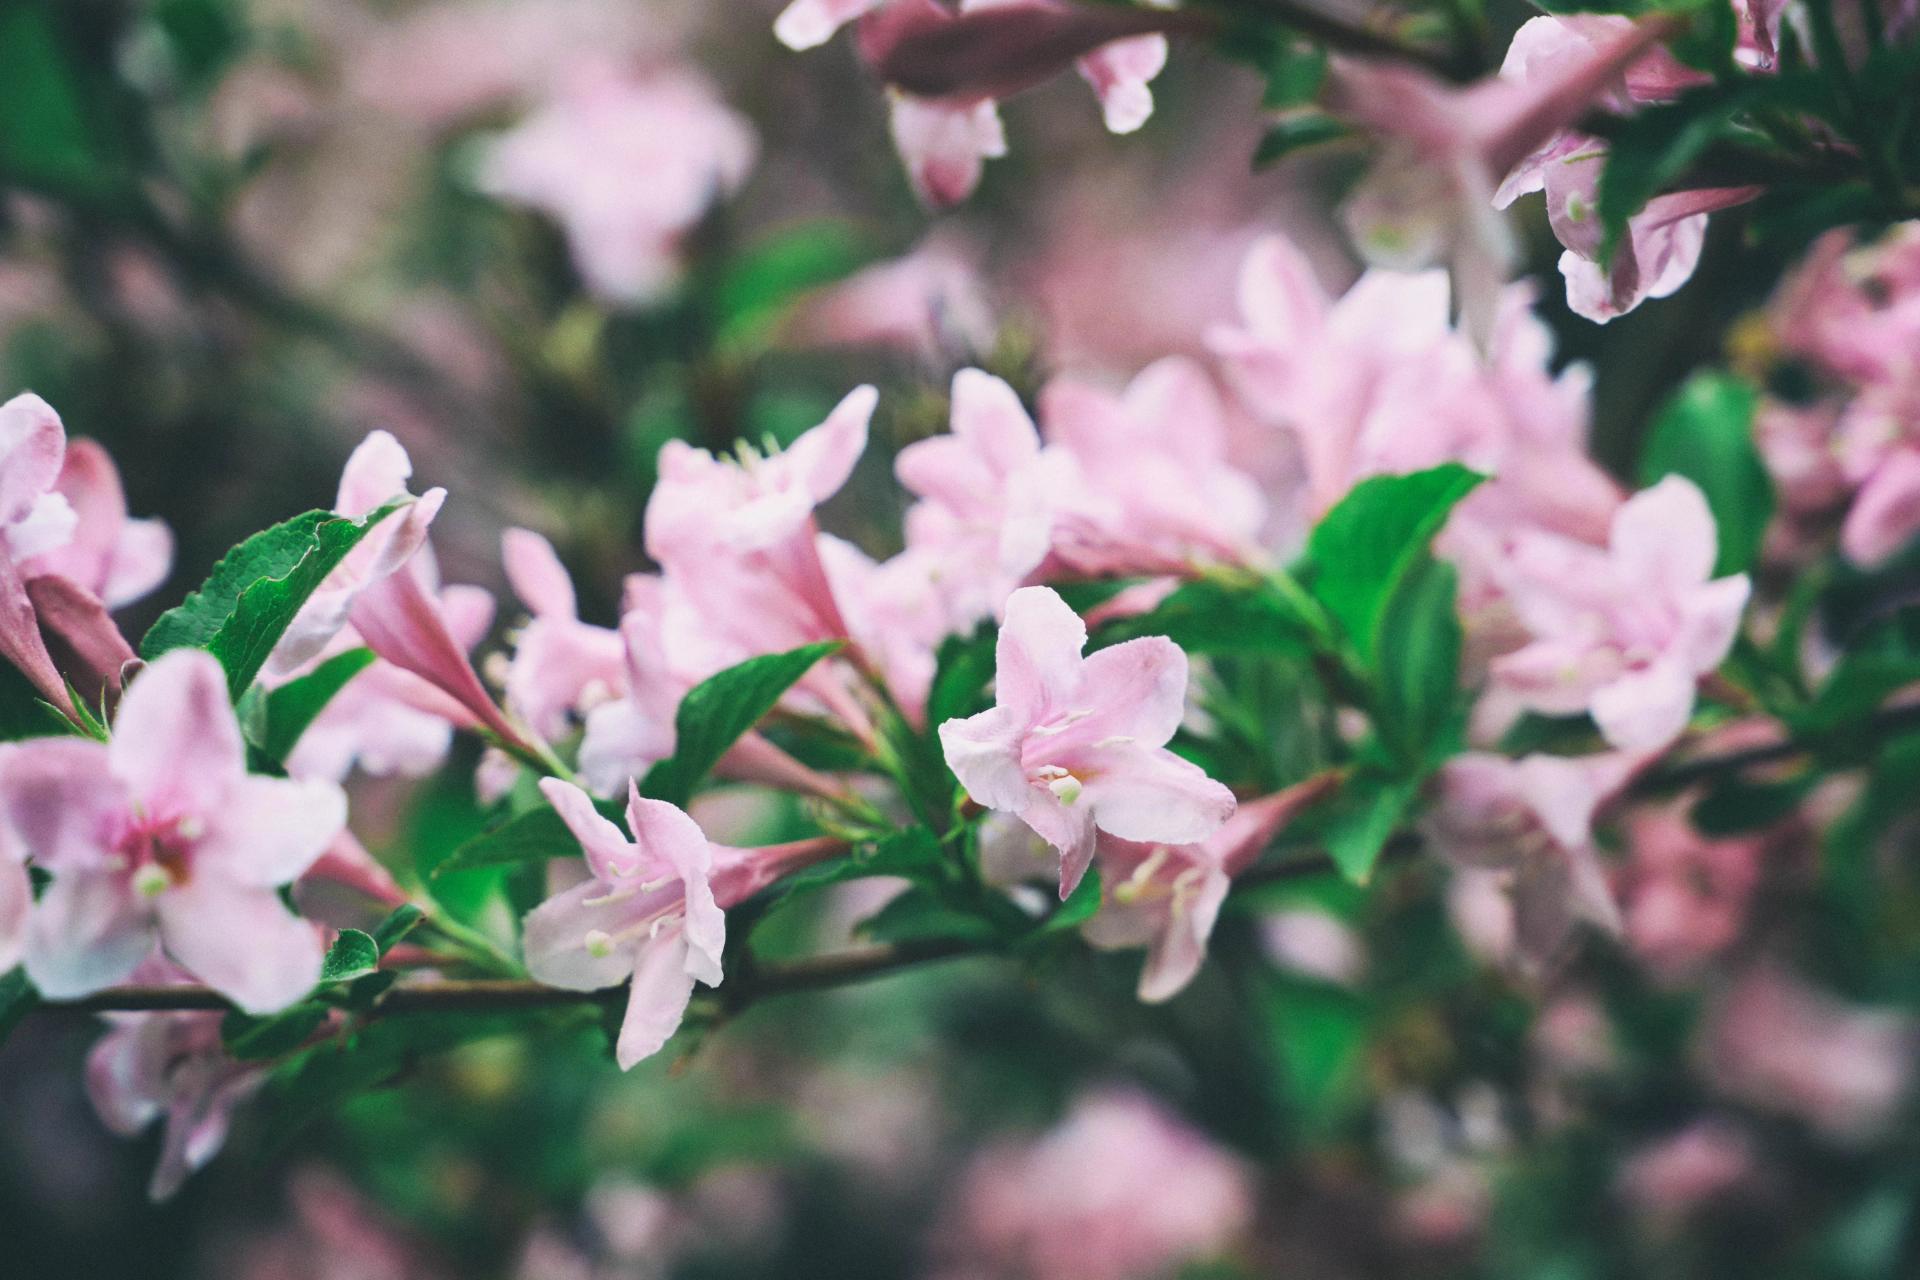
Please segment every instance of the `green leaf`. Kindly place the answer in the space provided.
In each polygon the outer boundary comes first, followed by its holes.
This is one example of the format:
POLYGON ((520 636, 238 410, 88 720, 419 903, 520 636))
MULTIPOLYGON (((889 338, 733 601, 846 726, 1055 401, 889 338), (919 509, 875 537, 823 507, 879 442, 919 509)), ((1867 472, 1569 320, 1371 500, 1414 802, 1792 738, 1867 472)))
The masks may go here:
POLYGON ((1343 787, 1323 836, 1330 858, 1345 877, 1358 885, 1368 882, 1387 842, 1401 825, 1420 788, 1420 780, 1363 772, 1355 774, 1343 787))
POLYGON ((1694 482, 1703 492, 1717 524, 1719 545, 1715 573, 1722 576, 1747 571, 1758 563, 1761 545, 1776 504, 1772 484, 1753 439, 1753 422, 1758 396, 1752 385, 1728 373, 1703 372, 1691 378, 1657 415, 1641 458, 1640 481, 1647 486, 1676 473, 1694 482))
POLYGON ((1051 936, 1075 929, 1098 911, 1102 901, 1102 887, 1099 867, 1094 865, 1089 867, 1078 885, 1041 924, 1035 932, 1039 936, 1051 936))
POLYGON ((1329 1136, 1365 1095, 1360 1068, 1368 1037, 1367 1007, 1355 994, 1327 984, 1277 977, 1268 983, 1264 1008, 1268 1039, 1286 1094, 1298 1112, 1303 1128, 1315 1136, 1329 1136))
POLYGON ((272 690, 264 699, 264 728, 260 735, 259 748, 272 760, 284 764, 301 737, 337 693, 377 659, 370 649, 358 648, 335 655, 309 673, 272 690))
POLYGON ((1099 629, 1092 642, 1096 648, 1140 636, 1165 635, 1190 653, 1214 656, 1233 654, 1300 656, 1310 652, 1310 634, 1297 611, 1271 584, 1256 580, 1237 582, 1205 578, 1183 584, 1147 613, 1118 620, 1099 629))
POLYGON ((197 89, 213 84, 227 65, 245 47, 243 16, 234 0, 156 0, 149 13, 162 32, 183 79, 197 89))
POLYGON ((1784 820, 1796 810, 1820 779, 1817 773, 1780 782, 1751 782, 1737 777, 1720 781, 1691 808, 1690 817, 1695 828, 1704 836, 1731 836, 1763 829, 1784 820))
POLYGON ((735 256, 716 288, 715 303, 720 341, 731 344, 764 339, 788 307, 808 291, 842 280, 880 257, 873 236, 860 234, 854 226, 841 219, 816 219, 780 228, 735 256))
POLYGON ((387 504, 364 518, 350 518, 319 510, 304 513, 247 539, 224 556, 200 589, 158 619, 142 641, 141 656, 149 660, 182 646, 204 648, 218 657, 228 674, 230 691, 237 702, 308 597, 372 528, 412 499, 387 504))
POLYGON ((1408 573, 1383 610, 1376 640, 1378 709, 1375 728, 1383 742, 1405 762, 1414 767, 1438 763, 1436 756, 1448 755, 1460 739, 1461 701, 1458 675, 1463 636, 1455 605, 1457 575, 1452 566, 1435 560, 1425 555, 1408 573))
POLYGON ((1370 664, 1383 610, 1405 576, 1418 561, 1457 503, 1483 479, 1457 463, 1447 465, 1405 475, 1371 477, 1358 485, 1320 521, 1309 537, 1306 559, 1312 571, 1311 591, 1351 639, 1363 663, 1370 664))
POLYGON ((893 832, 870 844, 858 847, 845 858, 818 864, 780 882, 780 901, 801 893, 856 879, 880 876, 894 876, 912 879, 922 879, 939 866, 943 857, 942 846, 936 834, 926 826, 914 826, 893 832))
POLYGON ((877 942, 901 942, 952 939, 991 941, 1000 937, 1000 931, 993 923, 976 914, 959 910, 946 904, 926 886, 914 885, 897 896, 859 926, 859 932, 877 942))
POLYGON ((807 645, 788 652, 755 657, 710 677, 686 693, 676 713, 676 745, 674 755, 653 765, 640 785, 643 794, 685 807, 694 789, 733 744, 775 706, 781 697, 821 659, 842 647, 837 640, 807 645))
POLYGON ((14 741, 28 738, 74 734, 75 726, 41 696, 24 675, 9 662, 0 659, 0 741, 14 741))
POLYGON ((88 77, 84 65, 66 45, 52 4, 0 3, 0 179, 69 194, 104 195, 119 184, 108 136, 102 128, 105 86, 88 77))
MULTIPOLYGON (((431 875, 436 878, 450 872, 524 864, 529 862, 581 856, 582 852, 578 841, 552 806, 544 805, 516 816, 463 842, 433 868, 431 875)), ((623 821, 623 809, 613 802, 596 802, 596 807, 610 820, 620 825, 623 821)))
POLYGON ((1297 152, 1354 136, 1353 130, 1342 122, 1317 111, 1296 111, 1277 118, 1267 127, 1252 156, 1252 167, 1257 170, 1268 167, 1297 152))
POLYGON ((40 997, 27 978, 23 968, 17 967, 0 976, 0 1047, 4 1045, 13 1030, 40 1002, 40 997))
POLYGON ((349 981, 376 971, 382 950, 374 937, 360 930, 344 928, 324 958, 320 979, 322 985, 349 981))
POLYGON ((983 624, 970 635, 951 635, 943 640, 937 653, 935 674, 928 695, 926 717, 927 725, 936 728, 947 720, 973 715, 988 705, 985 690, 995 671, 997 631, 991 624, 983 624))
POLYGON ((241 1061, 258 1061, 282 1057, 302 1047, 325 1022, 330 1012, 328 1006, 308 999, 276 1014, 261 1016, 248 1015, 238 1010, 229 1011, 221 1022, 222 1043, 231 1056, 241 1061))
POLYGON ((1895 691, 1920 681, 1920 655, 1877 653, 1851 654, 1825 681, 1809 706, 1787 712, 1788 723, 1797 736, 1812 737, 1839 734, 1864 722, 1895 691))
POLYGON ((392 911, 375 929, 372 935, 380 955, 384 957, 393 947, 414 930, 425 919, 425 912, 416 904, 404 903, 392 911))

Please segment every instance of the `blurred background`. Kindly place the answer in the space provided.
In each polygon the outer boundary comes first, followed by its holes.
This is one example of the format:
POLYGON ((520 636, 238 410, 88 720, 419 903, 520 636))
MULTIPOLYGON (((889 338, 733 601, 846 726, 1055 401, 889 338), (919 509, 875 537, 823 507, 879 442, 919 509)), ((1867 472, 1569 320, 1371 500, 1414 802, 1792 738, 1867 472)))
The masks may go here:
MULTIPOLYGON (((960 210, 935 217, 915 199, 887 137, 886 104, 844 38, 799 56, 774 41, 772 0, 0 0, 0 397, 31 388, 118 459, 133 513, 164 518, 178 539, 171 581, 125 616, 130 635, 201 579, 226 547, 290 513, 331 504, 341 461, 370 428, 390 429, 451 500, 435 534, 446 578, 503 591, 497 540, 509 523, 545 532, 574 572, 587 619, 611 624, 662 441, 791 440, 859 381, 882 387, 876 446, 824 522, 879 555, 897 549, 901 496, 888 479, 892 450, 943 427, 951 372, 978 363, 1028 391, 1059 370, 1119 381, 1235 316, 1235 272, 1256 235, 1285 232, 1336 292, 1357 274, 1328 211, 1360 161, 1336 147, 1256 170, 1261 78, 1204 50, 1177 47, 1145 129, 1117 139, 1070 76, 1008 104, 1009 151, 960 210), (551 209, 657 201, 660 238, 593 260, 551 209), (609 110, 612 134, 568 133, 570 110, 609 110), (581 105, 596 87, 631 83, 653 96, 581 105)), ((1166 1007, 1133 999, 1137 957, 1081 953, 1038 976, 983 959, 760 1006, 621 1076, 590 1017, 534 1041, 502 1034, 417 1063, 397 1088, 307 1109, 242 1111, 225 1153, 163 1206, 145 1198, 158 1138, 124 1142, 99 1126, 81 1086, 95 1023, 65 1015, 33 1018, 0 1053, 0 1275, 376 1280, 392 1277, 778 1277, 1111 1280, 1156 1276, 1911 1276, 1920 1150, 1895 1104, 1912 1058, 1906 1027, 1831 1003, 1782 971, 1591 953, 1542 1000, 1476 959, 1438 867, 1419 866, 1360 890, 1307 880, 1236 899, 1200 981, 1166 1007)), ((1567 315, 1538 203, 1518 209, 1561 361, 1594 365, 1594 452, 1624 475, 1653 410, 1695 366, 1716 361, 1787 264, 1746 247, 1739 215, 1720 217, 1693 285, 1602 329, 1567 315)), ((481 825, 465 758, 432 782, 358 781, 357 833, 428 864, 481 825)), ((1742 921, 1804 923, 1813 837, 1804 829, 1702 853, 1689 832, 1678 877, 1728 895, 1716 868, 1735 866, 1742 921)), ((870 905, 849 892, 767 924, 797 949, 842 938, 870 905)), ((776 833, 794 817, 717 794, 701 816, 715 832, 776 833)), ((485 920, 498 882, 477 871, 439 882, 448 909, 485 920)), ((1854 918, 1828 912, 1806 933, 1814 967, 1841 963, 1854 918)), ((1491 64, 1527 11, 1498 3, 1484 16, 1491 64)), ((1288 465, 1269 440, 1242 439, 1239 460, 1258 474, 1288 465)))

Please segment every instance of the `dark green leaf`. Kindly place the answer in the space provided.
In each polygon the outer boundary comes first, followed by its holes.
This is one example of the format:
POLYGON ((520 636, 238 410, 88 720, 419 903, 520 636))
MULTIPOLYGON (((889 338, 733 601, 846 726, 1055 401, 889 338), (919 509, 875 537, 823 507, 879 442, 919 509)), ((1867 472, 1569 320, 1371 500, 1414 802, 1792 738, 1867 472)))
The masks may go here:
POLYGON ((926 719, 929 726, 934 728, 950 719, 967 717, 983 709, 989 704, 984 692, 995 670, 996 630, 989 624, 984 624, 969 636, 953 635, 943 640, 937 654, 935 675, 928 695, 926 719))
POLYGON ((1274 978, 1268 983, 1265 1008, 1268 1039, 1286 1093, 1297 1109, 1304 1129, 1319 1137, 1336 1129, 1354 1105, 1365 1096, 1361 1059, 1367 1043, 1368 1026, 1366 1005, 1353 993, 1325 984, 1289 978, 1274 978))
POLYGON ((1693 825, 1705 836, 1730 836, 1760 830, 1778 823, 1794 812, 1819 780, 1817 773, 1781 782, 1751 782, 1737 777, 1720 781, 1692 807, 1690 814, 1693 825))
POLYGON ((378 966, 382 949, 372 936, 360 930, 344 929, 339 935, 325 957, 319 982, 326 984, 348 981, 374 971, 378 966))
POLYGON ((330 1009, 317 1001, 307 1000, 277 1014, 254 1017, 237 1010, 229 1011, 222 1020, 221 1033, 224 1046, 231 1056, 242 1061, 258 1061, 281 1057, 302 1047, 329 1017, 330 1009))
POLYGON ((1303 655, 1309 651, 1309 635, 1296 611, 1271 585, 1254 579, 1240 584, 1206 578, 1183 584, 1147 613, 1118 620, 1101 628, 1092 639, 1095 648, 1140 636, 1165 635, 1190 653, 1210 655, 1245 654, 1303 655))
POLYGON ((89 81, 82 63, 66 45, 52 4, 0 3, 0 178, 69 194, 101 195, 118 181, 101 123, 101 103, 95 99, 96 84, 89 81))
POLYGON ((215 567, 207 581, 182 604, 162 615, 143 639, 140 654, 149 661, 177 647, 201 647, 213 653, 227 670, 230 690, 237 701, 308 597, 373 527, 410 499, 384 506, 362 519, 342 517, 323 511, 310 511, 255 535, 230 551, 215 567))
POLYGON ((870 845, 858 847, 846 857, 814 866, 782 881, 780 887, 781 901, 796 894, 856 879, 879 876, 895 876, 913 879, 923 878, 939 865, 943 857, 941 844, 934 832, 921 825, 893 832, 870 845))
POLYGON ((244 41, 243 18, 234 0, 156 0, 150 10, 152 18, 164 34, 176 65, 184 80, 193 87, 203 87, 215 81, 226 66, 242 49, 244 41))
MULTIPOLYGON (((463 842, 433 868, 431 874, 436 877, 452 872, 523 864, 528 862, 580 856, 582 851, 577 839, 551 806, 541 805, 463 842)), ((596 807, 611 821, 621 825, 624 819, 623 807, 613 802, 596 802, 596 807)))
POLYGON ((1788 722, 1797 735, 1812 737, 1841 733, 1862 723, 1895 691, 1920 681, 1920 654, 1860 653, 1849 655, 1824 683, 1810 705, 1788 713, 1788 722))
POLYGON ((1376 729, 1383 742, 1410 766, 1432 765, 1458 743, 1461 702, 1458 673, 1463 637, 1455 606, 1456 574, 1452 566, 1425 556, 1408 572, 1382 612, 1376 642, 1378 711, 1376 729))
POLYGON ((776 705, 782 696, 821 659, 841 648, 840 642, 830 641, 805 646, 788 652, 755 657, 708 678, 687 693, 676 713, 676 745, 674 755, 652 766, 641 785, 644 795, 684 806, 697 785, 735 742, 776 705))
POLYGON ((894 898, 860 925, 859 932, 877 942, 900 942, 951 939, 990 941, 999 937, 999 931, 994 924, 978 915, 949 907, 925 886, 915 885, 894 898))
POLYGON ((1312 572, 1311 591, 1351 639, 1363 663, 1370 663, 1383 609, 1402 579, 1419 560, 1457 502, 1483 478, 1457 464, 1446 465, 1405 475, 1371 477, 1358 485, 1318 523, 1309 538, 1306 559, 1312 572))
POLYGON ((1036 933, 1042 936, 1049 936, 1074 929, 1098 912, 1102 899, 1102 888, 1099 866, 1090 866, 1080 882, 1074 889, 1042 923, 1036 933))
POLYGON ((1316 111, 1299 111, 1282 116, 1271 123, 1257 145, 1252 160, 1254 169, 1265 168, 1296 152, 1353 136, 1353 130, 1338 120, 1316 111))
POLYGON ((376 660, 371 649, 358 648, 335 655, 309 673, 272 690, 264 699, 264 728, 261 732, 259 747, 270 759, 284 764, 301 737, 337 693, 376 660))
POLYGON ((1746 572, 1758 562, 1761 545, 1775 506, 1771 480, 1755 445, 1752 432, 1757 393, 1747 382, 1730 374, 1708 372, 1695 375, 1666 405, 1655 420, 1640 463, 1640 483, 1648 486, 1673 473, 1691 480, 1701 489, 1715 518, 1719 541, 1716 575, 1746 572))
POLYGON ((27 978, 24 969, 17 967, 0 976, 0 1046, 4 1046, 13 1029, 40 1003, 40 997, 27 978))

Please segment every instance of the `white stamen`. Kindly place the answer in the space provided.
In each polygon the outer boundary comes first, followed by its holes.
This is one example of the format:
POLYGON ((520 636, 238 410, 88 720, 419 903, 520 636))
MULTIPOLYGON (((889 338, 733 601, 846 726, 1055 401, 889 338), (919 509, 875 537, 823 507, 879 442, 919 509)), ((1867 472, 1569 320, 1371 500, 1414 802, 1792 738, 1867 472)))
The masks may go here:
POLYGON ((1134 742, 1135 738, 1131 735, 1113 735, 1097 741, 1093 745, 1096 749, 1128 744, 1134 742))
POLYGON ((1078 778, 1068 775, 1050 780, 1047 784, 1048 788, 1063 804, 1071 805, 1077 801, 1084 786, 1078 778))

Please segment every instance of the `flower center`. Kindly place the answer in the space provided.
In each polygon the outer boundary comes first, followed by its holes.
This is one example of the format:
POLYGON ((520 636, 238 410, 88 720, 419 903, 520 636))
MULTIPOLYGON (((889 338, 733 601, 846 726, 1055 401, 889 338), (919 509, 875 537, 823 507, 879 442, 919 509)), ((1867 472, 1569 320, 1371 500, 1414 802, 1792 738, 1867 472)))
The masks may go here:
POLYGON ((205 822, 195 815, 160 821, 142 820, 135 823, 117 844, 116 851, 136 893, 143 898, 156 897, 170 888, 186 883, 191 877, 191 854, 196 844, 206 833, 205 822))

